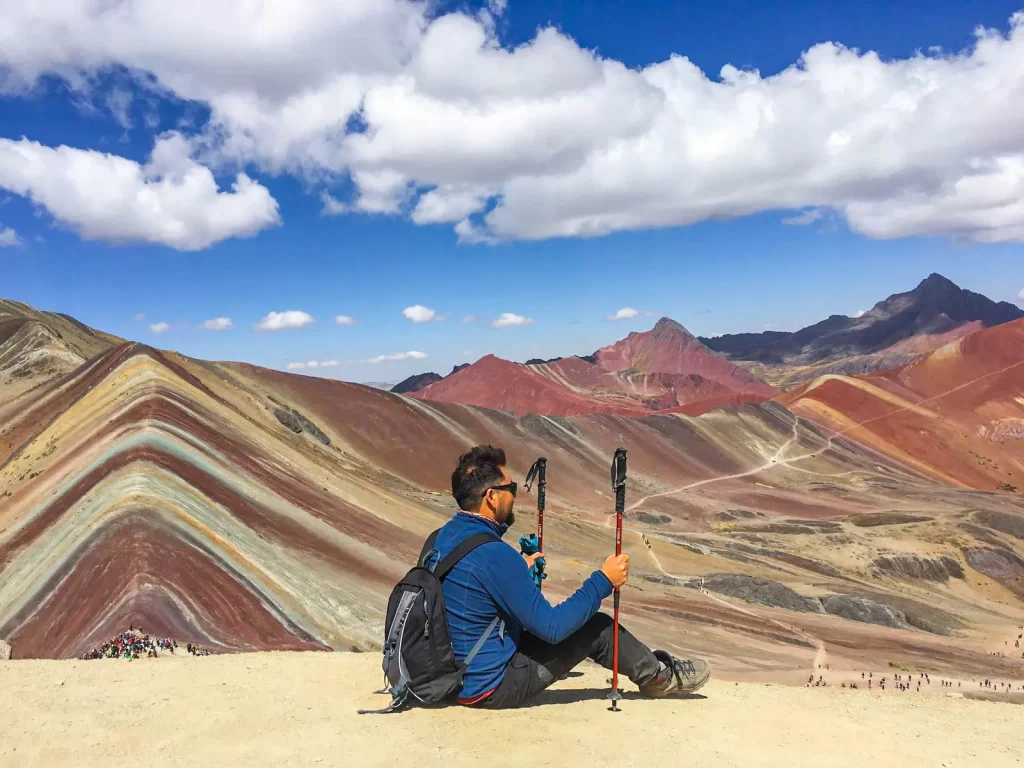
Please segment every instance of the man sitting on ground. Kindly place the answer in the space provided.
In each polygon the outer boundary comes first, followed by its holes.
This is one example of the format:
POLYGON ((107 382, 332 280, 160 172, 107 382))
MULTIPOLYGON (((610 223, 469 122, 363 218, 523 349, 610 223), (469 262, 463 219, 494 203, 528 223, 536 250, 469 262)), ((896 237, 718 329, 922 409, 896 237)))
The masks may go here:
MULTIPOLYGON (((553 608, 530 578, 529 569, 542 552, 525 559, 500 538, 512 524, 517 484, 510 480, 504 450, 480 445, 462 456, 452 476, 452 493, 461 510, 440 529, 433 548, 424 558, 431 567, 469 536, 483 532, 493 533, 496 541, 478 546, 454 566, 442 583, 455 660, 461 663, 496 616, 501 618, 466 671, 458 703, 493 708, 522 706, 587 658, 611 670, 614 629, 612 617, 598 611, 603 600, 628 581, 629 555, 609 556, 572 596, 553 608)), ((652 651, 619 626, 619 668, 646 696, 657 697, 693 693, 710 679, 710 666, 701 659, 680 660, 663 651, 652 651)))

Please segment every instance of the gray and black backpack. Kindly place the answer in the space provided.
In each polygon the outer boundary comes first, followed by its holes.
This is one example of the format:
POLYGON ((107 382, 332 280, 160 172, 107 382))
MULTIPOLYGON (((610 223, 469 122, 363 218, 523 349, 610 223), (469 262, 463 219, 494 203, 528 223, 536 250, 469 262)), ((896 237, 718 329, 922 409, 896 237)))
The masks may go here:
POLYGON ((375 710, 358 710, 360 714, 393 712, 412 701, 428 705, 445 702, 461 689, 465 671, 499 621, 496 616, 461 664, 455 663, 441 582, 457 562, 477 547, 492 541, 500 541, 494 535, 483 533, 468 537, 446 557, 431 568, 426 563, 433 559, 434 543, 439 531, 435 531, 427 540, 417 563, 393 589, 387 607, 382 665, 385 677, 385 686, 378 693, 391 693, 392 701, 386 708, 375 710))

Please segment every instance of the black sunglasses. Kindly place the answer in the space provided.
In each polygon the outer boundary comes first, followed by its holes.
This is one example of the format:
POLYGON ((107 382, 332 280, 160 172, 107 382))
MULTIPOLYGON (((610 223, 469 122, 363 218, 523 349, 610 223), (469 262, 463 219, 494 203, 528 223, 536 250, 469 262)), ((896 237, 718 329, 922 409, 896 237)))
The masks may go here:
POLYGON ((516 497, 518 487, 517 483, 514 481, 507 484, 495 486, 490 487, 489 490, 503 491, 509 491, 513 497, 516 497))

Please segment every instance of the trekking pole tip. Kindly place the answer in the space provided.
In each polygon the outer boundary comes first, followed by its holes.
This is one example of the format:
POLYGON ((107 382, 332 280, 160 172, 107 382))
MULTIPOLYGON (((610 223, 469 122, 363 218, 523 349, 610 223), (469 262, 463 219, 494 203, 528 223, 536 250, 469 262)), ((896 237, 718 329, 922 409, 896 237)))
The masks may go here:
POLYGON ((618 690, 614 690, 608 694, 608 698, 611 702, 611 706, 609 707, 609 711, 617 712, 621 711, 618 706, 618 701, 622 698, 621 694, 618 690))

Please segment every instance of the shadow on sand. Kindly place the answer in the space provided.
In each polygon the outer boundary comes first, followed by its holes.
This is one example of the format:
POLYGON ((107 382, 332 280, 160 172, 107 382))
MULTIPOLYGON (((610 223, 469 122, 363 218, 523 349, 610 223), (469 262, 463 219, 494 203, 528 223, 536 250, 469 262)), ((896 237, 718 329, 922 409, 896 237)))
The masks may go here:
MULTIPOLYGON (((572 704, 584 701, 607 700, 609 690, 605 688, 600 689, 549 689, 544 691, 525 705, 525 707, 572 704)), ((623 691, 621 702, 628 702, 632 700, 648 699, 636 691, 623 691)), ((696 694, 673 696, 670 700, 706 700, 707 696, 696 694)))

